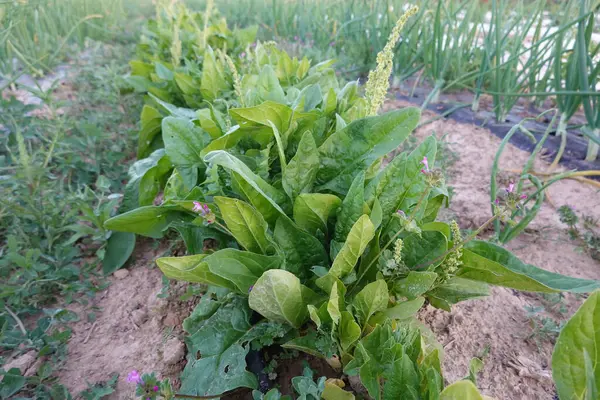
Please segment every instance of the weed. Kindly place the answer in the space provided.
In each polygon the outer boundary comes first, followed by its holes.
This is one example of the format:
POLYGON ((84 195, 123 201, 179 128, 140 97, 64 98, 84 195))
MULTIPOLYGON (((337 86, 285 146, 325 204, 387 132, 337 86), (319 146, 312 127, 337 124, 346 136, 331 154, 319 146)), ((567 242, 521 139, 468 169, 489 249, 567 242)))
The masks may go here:
POLYGON ((558 210, 561 222, 567 225, 570 239, 578 243, 578 248, 591 256, 594 260, 600 260, 600 234, 598 231, 599 225, 598 220, 590 216, 582 215, 581 220, 574 210, 574 209, 567 205, 563 205, 558 210))
POLYGON ((564 324, 563 322, 559 322, 552 318, 542 314, 547 310, 542 306, 525 306, 526 316, 531 329, 531 333, 527 337, 528 340, 533 340, 538 348, 541 349, 544 342, 548 341, 549 342, 554 343, 564 324))

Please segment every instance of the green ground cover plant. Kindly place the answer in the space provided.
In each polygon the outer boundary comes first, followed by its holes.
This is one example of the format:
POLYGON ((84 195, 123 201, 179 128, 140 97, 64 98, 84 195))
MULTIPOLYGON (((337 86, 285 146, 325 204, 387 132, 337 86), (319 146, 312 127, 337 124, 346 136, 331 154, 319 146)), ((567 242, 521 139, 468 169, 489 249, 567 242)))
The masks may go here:
MULTIPOLYGON (((497 221, 516 227, 528 218, 514 221, 530 197, 522 197, 519 185, 510 184, 501 202, 493 202, 493 216, 466 239, 456 224, 436 221, 438 212, 449 200, 442 173, 434 168, 438 144, 431 136, 409 153, 392 154, 407 139, 419 122, 420 110, 411 107, 378 114, 388 89, 394 48, 404 24, 418 9, 409 9, 395 25, 362 94, 357 82, 341 83, 330 60, 313 65, 307 58, 294 59, 272 42, 221 47, 197 46, 208 43, 215 12, 210 4, 203 14, 192 18, 205 24, 189 24, 191 50, 174 40, 169 52, 162 45, 153 66, 144 61, 144 72, 138 73, 139 61, 132 64, 136 89, 148 93, 138 144, 138 160, 132 167, 121 214, 105 222, 106 229, 157 238, 174 228, 183 237, 188 255, 158 258, 157 264, 168 278, 209 285, 198 306, 183 323, 189 355, 181 379, 181 396, 219 396, 241 387, 258 389, 257 377, 248 371, 245 358, 249 351, 275 345, 321 357, 340 372, 358 377, 371 398, 379 399, 418 398, 462 399, 483 398, 471 380, 462 380, 445 387, 441 369, 443 351, 429 330, 417 322, 413 315, 426 303, 449 312, 455 303, 487 295, 489 284, 540 293, 588 293, 600 287, 600 282, 568 277, 525 264, 501 246, 477 239, 478 234, 497 221), (179 83, 197 79, 192 92, 184 93, 179 83)), ((314 381, 307 375, 301 394, 305 398, 350 399, 355 397, 331 381, 314 381)), ((182 8, 170 15, 165 31, 181 29, 189 12, 182 8)), ((593 394, 594 360, 590 354, 583 390, 593 394)), ((566 390, 582 390, 582 382, 563 382, 566 390)), ((137 374, 131 380, 144 387, 149 383, 137 374)), ((159 8, 157 20, 149 23, 151 29, 159 24, 164 12, 159 8)), ((153 396, 170 397, 156 384, 153 396)), ((578 368, 572 360, 556 368, 578 368)), ((263 398, 281 398, 274 390, 263 398)))
MULTIPOLYGON (((79 69, 66 87, 51 86, 47 91, 36 88, 25 88, 42 101, 39 105, 25 105, 12 96, 0 98, 1 149, 0 160, 2 198, 0 202, 0 235, 2 242, 0 253, 0 342, 3 348, 1 366, 11 357, 31 353, 45 361, 33 376, 24 377, 25 371, 1 371, 0 396, 7 399, 16 393, 37 399, 70 397, 63 383, 56 381, 55 372, 64 362, 71 331, 67 323, 78 318, 76 314, 66 309, 65 305, 76 301, 86 306, 93 295, 106 288, 107 283, 98 270, 99 265, 121 267, 126 260, 119 260, 120 252, 110 248, 115 236, 104 228, 104 223, 115 211, 127 172, 120 160, 134 148, 134 137, 129 133, 135 125, 139 109, 137 95, 120 95, 122 76, 127 68, 126 58, 133 49, 130 45, 106 46, 97 42, 88 48, 88 57, 78 65, 79 69), (79 94, 72 100, 61 100, 71 87, 79 94)), ((110 385, 91 389, 83 398, 100 398, 93 394, 111 392, 110 385)), ((87 316, 93 319, 93 310, 87 316)))

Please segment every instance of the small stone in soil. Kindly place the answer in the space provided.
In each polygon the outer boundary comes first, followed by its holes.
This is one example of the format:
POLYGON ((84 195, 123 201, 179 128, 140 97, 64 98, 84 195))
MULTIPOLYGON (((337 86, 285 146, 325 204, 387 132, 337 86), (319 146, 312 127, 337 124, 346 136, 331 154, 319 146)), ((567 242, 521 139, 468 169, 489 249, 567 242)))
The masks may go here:
POLYGON ((144 321, 145 323, 149 315, 145 309, 138 309, 131 312, 131 316, 132 320, 135 324, 139 326, 143 325, 144 321))
POLYGON ((169 365, 173 365, 177 363, 182 360, 185 354, 185 348, 184 344, 176 337, 171 337, 165 344, 163 350, 163 359, 165 363, 169 365))
POLYGON ((112 274, 118 279, 122 279, 126 278, 129 274, 129 271, 126 269, 120 269, 116 271, 112 274))
POLYGON ((178 326, 180 323, 180 319, 175 313, 171 312, 169 312, 166 316, 163 322, 164 326, 174 327, 178 326))

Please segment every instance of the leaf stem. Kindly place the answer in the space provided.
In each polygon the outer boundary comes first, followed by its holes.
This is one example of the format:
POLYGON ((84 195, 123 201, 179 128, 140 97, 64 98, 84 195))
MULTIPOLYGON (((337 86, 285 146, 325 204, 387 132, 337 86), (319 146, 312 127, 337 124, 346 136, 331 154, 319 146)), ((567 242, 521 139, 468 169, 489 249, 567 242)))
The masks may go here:
MULTIPOLYGON (((392 237, 377 254, 371 261, 364 270, 359 277, 350 292, 350 295, 353 294, 355 288, 359 287, 358 285, 363 278, 373 265, 379 258, 384 251, 395 241, 400 234, 404 232, 404 228, 402 228, 392 236, 392 237)), ((414 219, 417 213, 425 198, 427 198, 432 188, 428 186, 422 193, 415 207, 411 213, 408 219, 408 224, 410 224, 414 219)))

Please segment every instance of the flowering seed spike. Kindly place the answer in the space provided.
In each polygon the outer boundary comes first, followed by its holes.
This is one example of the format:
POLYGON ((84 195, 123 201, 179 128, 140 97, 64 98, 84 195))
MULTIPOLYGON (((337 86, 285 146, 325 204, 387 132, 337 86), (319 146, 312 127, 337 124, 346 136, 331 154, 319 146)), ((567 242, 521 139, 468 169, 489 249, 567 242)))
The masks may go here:
POLYGON ((400 32, 407 21, 409 17, 417 13, 419 9, 417 6, 412 6, 400 17, 388 38, 388 40, 383 50, 380 51, 377 56, 377 64, 375 70, 370 71, 368 79, 365 88, 365 95, 368 105, 367 107, 368 115, 376 115, 380 108, 384 102, 389 86, 389 80, 392 70, 393 62, 394 48, 400 37, 400 32))

